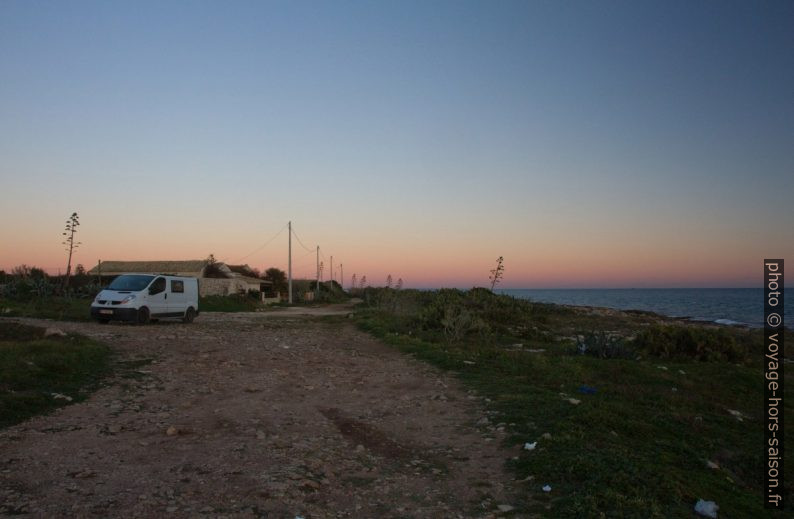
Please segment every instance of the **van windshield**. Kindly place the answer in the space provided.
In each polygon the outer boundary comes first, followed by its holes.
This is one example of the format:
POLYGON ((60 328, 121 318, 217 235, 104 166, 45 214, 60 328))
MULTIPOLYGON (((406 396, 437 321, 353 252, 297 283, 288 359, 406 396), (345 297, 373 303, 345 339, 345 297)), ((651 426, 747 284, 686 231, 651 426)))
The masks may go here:
POLYGON ((147 287, 155 276, 147 275, 121 275, 114 280, 108 287, 109 290, 122 291, 140 291, 147 287))

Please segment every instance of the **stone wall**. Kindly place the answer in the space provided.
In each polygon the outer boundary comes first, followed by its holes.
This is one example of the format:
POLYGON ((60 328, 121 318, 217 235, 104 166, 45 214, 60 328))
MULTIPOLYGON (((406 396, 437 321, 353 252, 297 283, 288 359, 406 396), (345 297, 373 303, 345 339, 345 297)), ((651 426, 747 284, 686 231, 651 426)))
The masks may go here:
POLYGON ((235 292, 231 291, 232 279, 210 278, 201 278, 199 281, 199 293, 202 297, 218 295, 225 296, 235 292))
POLYGON ((259 291, 258 288, 241 279, 233 278, 201 278, 199 281, 199 292, 201 297, 218 295, 223 296, 242 293, 246 293, 250 290, 259 291))

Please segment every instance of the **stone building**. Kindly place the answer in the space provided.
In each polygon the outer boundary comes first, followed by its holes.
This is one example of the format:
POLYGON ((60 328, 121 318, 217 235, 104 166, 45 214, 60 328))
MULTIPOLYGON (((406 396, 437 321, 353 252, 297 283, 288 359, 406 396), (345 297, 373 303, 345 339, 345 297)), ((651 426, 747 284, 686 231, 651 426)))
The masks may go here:
POLYGON ((221 262, 212 263, 207 260, 188 260, 186 261, 103 261, 89 271, 89 275, 105 278, 113 277, 123 274, 160 274, 199 278, 199 291, 201 296, 216 295, 228 295, 252 292, 263 294, 271 290, 271 282, 245 274, 254 274, 248 265, 238 266, 233 270, 227 265, 221 262))

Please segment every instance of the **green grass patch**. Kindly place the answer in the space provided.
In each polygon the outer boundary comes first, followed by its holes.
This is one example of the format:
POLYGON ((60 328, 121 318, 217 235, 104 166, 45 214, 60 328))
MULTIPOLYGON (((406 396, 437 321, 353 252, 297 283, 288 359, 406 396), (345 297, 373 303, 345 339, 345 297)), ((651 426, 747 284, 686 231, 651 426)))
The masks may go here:
POLYGON ((83 400, 97 385, 101 378, 109 373, 111 352, 108 347, 81 336, 70 334, 64 337, 43 337, 44 329, 0 320, 0 428, 18 423, 35 415, 42 414, 69 403, 83 400))
POLYGON ((201 297, 199 300, 199 308, 201 312, 251 312, 260 310, 265 306, 257 299, 244 295, 231 295, 229 296, 213 296, 201 297))
MULTIPOLYGON (((508 463, 518 480, 531 476, 525 510, 543 517, 691 517, 697 499, 714 500, 726 517, 765 517, 762 488, 763 454, 762 406, 764 382, 761 364, 761 336, 752 331, 694 326, 671 327, 655 314, 599 314, 551 305, 536 306, 522 302, 490 301, 481 293, 468 300, 459 294, 408 295, 409 302, 384 302, 374 294, 368 305, 355 313, 359 326, 411 355, 453 372, 469 387, 488 399, 493 422, 509 423, 509 448, 538 441, 535 451, 520 451, 519 458, 508 463), (577 340, 564 338, 593 332, 619 335, 628 354, 613 359, 575 353, 577 340), (594 395, 580 392, 581 385, 597 389, 594 395), (546 483, 553 488, 548 495, 540 490, 546 483), (493 311, 500 307, 505 308, 508 318, 493 311), (708 468, 707 460, 719 464, 719 469, 708 468), (544 348, 544 352, 528 352, 529 348, 544 348), (434 311, 437 324, 426 316, 434 311), (457 321, 462 310, 470 314, 457 321)), ((794 420, 794 403, 788 391, 784 413, 789 424, 794 420)), ((791 432, 785 437, 790 445, 794 440, 791 432)), ((794 384, 789 372, 787 386, 794 384)))
POLYGON ((90 308, 92 300, 90 299, 71 297, 73 298, 50 296, 48 297, 37 297, 26 300, 6 299, 0 299, 0 316, 7 317, 22 317, 41 318, 70 321, 91 321, 90 308))

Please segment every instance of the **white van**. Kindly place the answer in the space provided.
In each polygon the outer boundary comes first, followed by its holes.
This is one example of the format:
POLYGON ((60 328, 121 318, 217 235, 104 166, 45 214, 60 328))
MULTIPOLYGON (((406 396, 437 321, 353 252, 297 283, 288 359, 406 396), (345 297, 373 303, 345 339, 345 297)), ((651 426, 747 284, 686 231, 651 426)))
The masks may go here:
POLYGON ((91 316, 103 324, 111 320, 121 320, 147 324, 150 319, 169 318, 181 318, 183 322, 190 323, 199 314, 198 297, 198 279, 194 278, 163 275, 135 274, 124 274, 115 278, 111 284, 97 295, 91 306, 91 316))

